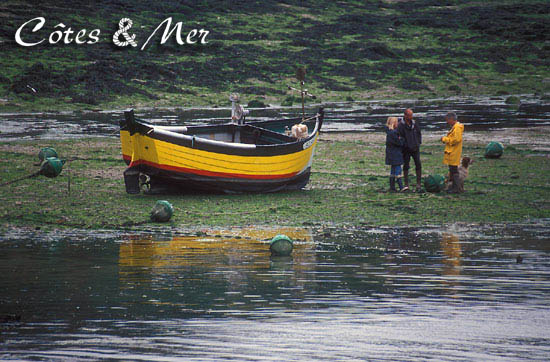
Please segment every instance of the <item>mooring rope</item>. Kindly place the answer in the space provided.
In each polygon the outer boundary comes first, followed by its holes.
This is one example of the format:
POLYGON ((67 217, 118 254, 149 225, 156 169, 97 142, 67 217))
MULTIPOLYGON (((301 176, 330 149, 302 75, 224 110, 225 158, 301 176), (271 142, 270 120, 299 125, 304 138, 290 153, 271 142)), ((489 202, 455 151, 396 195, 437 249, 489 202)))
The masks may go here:
POLYGON ((23 180, 35 177, 39 175, 41 171, 39 170, 31 174, 12 180, 0 184, 0 187, 6 186, 23 180))
MULTIPOLYGON (((550 186, 542 185, 532 185, 518 184, 506 182, 499 182, 481 181, 471 180, 467 179, 466 183, 471 184, 475 184, 495 186, 509 186, 520 187, 533 188, 550 189, 550 186)), ((342 173, 330 171, 319 170, 317 171, 311 171, 311 173, 327 174, 332 175, 342 176, 365 177, 370 177, 385 178, 390 176, 386 174, 378 174, 374 173, 370 174, 358 173, 342 173)))

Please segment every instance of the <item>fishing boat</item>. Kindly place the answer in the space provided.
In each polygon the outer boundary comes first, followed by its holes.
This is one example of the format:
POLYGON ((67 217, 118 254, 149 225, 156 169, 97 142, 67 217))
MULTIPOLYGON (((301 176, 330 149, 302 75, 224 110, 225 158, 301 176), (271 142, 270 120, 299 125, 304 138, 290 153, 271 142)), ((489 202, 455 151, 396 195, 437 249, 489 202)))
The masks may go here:
POLYGON ((120 136, 123 158, 129 167, 124 172, 126 191, 131 194, 139 193, 143 190, 150 192, 185 192, 202 191, 232 193, 259 193, 301 189, 308 183, 315 148, 323 122, 324 113, 322 108, 309 118, 304 117, 266 121, 247 122, 245 118, 247 112, 232 99, 233 105, 231 122, 215 125, 163 126, 149 124, 135 118, 133 110, 126 111, 120 125, 120 136), (294 126, 306 124, 307 131, 297 138, 288 133, 294 126))

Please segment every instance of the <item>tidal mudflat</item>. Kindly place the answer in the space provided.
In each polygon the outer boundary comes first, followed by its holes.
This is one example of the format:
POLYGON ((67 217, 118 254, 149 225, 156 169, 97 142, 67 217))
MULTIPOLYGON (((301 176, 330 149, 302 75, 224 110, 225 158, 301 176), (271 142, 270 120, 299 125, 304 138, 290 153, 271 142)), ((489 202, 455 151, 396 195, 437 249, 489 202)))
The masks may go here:
MULTIPOLYGON (((17 178, 34 170, 38 151, 45 145, 54 146, 62 157, 70 160, 57 179, 34 178, 0 188, 3 203, 0 208, 0 222, 2 226, 15 225, 31 228, 114 228, 151 227, 148 222, 150 210, 157 199, 166 199, 175 206, 175 215, 167 227, 237 226, 250 225, 327 226, 338 225, 344 227, 441 225, 454 222, 483 223, 517 222, 550 217, 550 186, 547 179, 550 174, 550 146, 548 142, 549 127, 535 127, 465 132, 464 154, 475 160, 465 187, 467 191, 459 197, 441 194, 421 193, 390 194, 386 192, 388 170, 384 163, 384 137, 380 132, 338 133, 323 133, 316 150, 310 183, 303 191, 266 194, 225 195, 221 194, 148 195, 126 195, 122 173, 126 167, 121 158, 119 139, 112 137, 47 140, 10 141, 0 143, 0 165, 3 181, 17 178), (501 159, 487 159, 483 157, 485 145, 491 140, 504 142, 505 152, 501 159)), ((426 131, 421 152, 424 174, 446 174, 447 170, 442 163, 442 146, 438 140, 444 130, 426 131)))

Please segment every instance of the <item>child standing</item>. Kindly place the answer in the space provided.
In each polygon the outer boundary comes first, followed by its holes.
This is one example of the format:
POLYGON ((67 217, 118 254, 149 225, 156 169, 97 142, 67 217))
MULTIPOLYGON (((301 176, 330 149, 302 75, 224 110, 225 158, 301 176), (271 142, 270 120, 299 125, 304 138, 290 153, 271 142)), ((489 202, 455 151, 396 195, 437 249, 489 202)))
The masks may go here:
POLYGON ((408 190, 408 187, 403 187, 401 178, 402 166, 404 162, 403 155, 404 140, 397 131, 398 123, 397 117, 388 117, 386 125, 386 153, 385 164, 391 166, 390 179, 390 192, 396 192, 395 184, 397 180, 400 191, 404 191, 408 190))

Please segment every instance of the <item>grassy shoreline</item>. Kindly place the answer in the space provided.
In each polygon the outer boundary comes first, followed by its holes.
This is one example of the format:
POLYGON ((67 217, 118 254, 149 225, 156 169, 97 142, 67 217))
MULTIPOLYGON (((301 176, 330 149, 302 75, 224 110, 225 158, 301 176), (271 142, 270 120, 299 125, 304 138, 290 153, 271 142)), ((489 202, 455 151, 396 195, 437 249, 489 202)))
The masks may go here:
MULTIPOLYGON (((176 214, 166 226, 189 228, 239 226, 344 226, 357 228, 383 226, 420 226, 458 222, 469 223, 490 223, 521 222, 531 219, 550 218, 550 186, 547 181, 550 175, 550 146, 539 134, 549 134, 549 127, 539 127, 484 132, 466 132, 464 154, 476 159, 466 184, 466 193, 459 196, 423 193, 390 194, 386 192, 388 167, 384 165, 384 135, 380 133, 323 134, 317 148, 310 182, 304 191, 269 194, 220 195, 129 195, 125 193, 122 175, 125 165, 120 156, 120 144, 118 138, 89 138, 74 140, 0 142, 0 166, 3 182, 28 174, 36 169, 37 153, 44 146, 54 146, 62 158, 75 159, 67 164, 61 175, 57 179, 35 178, 0 188, 0 225, 20 227, 114 229, 162 225, 148 222, 148 216, 155 200, 166 199, 174 205, 176 214), (482 158, 484 147, 489 140, 501 140, 507 145, 502 159, 492 160, 482 158), (67 190, 68 174, 71 180, 70 195, 67 190)), ((444 174, 448 171, 442 163, 442 146, 438 141, 441 132, 426 133, 421 155, 425 174, 444 174)))

